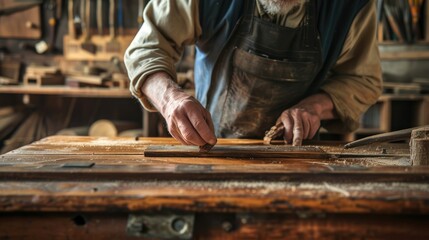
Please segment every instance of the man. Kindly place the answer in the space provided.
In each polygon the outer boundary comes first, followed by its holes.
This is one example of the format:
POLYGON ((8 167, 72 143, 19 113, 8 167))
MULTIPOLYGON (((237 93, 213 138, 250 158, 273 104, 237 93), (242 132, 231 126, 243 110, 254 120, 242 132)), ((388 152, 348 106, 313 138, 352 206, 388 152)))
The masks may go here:
POLYGON ((160 112, 167 121, 169 132, 182 143, 201 146, 208 144, 215 145, 216 137, 253 138, 262 138, 266 130, 276 123, 283 123, 285 141, 296 146, 301 145, 303 139, 311 139, 317 133, 322 121, 325 128, 332 131, 351 131, 357 128, 360 115, 371 105, 375 103, 381 92, 381 71, 375 35, 376 29, 375 0, 192 0, 152 0, 145 10, 145 22, 126 52, 125 61, 131 81, 131 91, 140 101, 147 110, 160 112), (179 58, 184 46, 190 44, 196 44, 195 80, 196 90, 196 99, 188 95, 178 87, 174 80, 176 76, 174 64, 179 58))

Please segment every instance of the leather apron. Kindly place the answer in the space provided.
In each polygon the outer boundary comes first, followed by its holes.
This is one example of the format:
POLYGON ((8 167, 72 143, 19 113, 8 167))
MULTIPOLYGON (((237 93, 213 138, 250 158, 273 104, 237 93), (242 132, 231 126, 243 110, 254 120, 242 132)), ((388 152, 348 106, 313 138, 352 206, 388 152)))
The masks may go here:
POLYGON ((254 16, 255 0, 246 1, 244 15, 230 43, 233 44, 232 68, 232 74, 230 78, 219 124, 219 133, 221 137, 238 138, 261 138, 270 127, 274 125, 276 121, 283 111, 291 107, 304 98, 307 91, 321 67, 322 58, 320 42, 316 21, 316 5, 314 0, 306 2, 306 14, 300 25, 296 28, 283 27, 254 16))

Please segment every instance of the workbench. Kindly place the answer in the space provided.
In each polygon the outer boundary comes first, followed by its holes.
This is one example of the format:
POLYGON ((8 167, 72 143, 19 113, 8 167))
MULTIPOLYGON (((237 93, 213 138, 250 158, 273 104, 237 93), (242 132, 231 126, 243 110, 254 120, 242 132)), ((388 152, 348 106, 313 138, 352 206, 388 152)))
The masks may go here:
POLYGON ((429 239, 429 166, 411 166, 408 144, 377 144, 346 150, 338 143, 310 143, 302 148, 279 145, 264 145, 258 140, 247 140, 219 139, 218 145, 208 153, 200 154, 197 147, 182 146, 172 139, 164 138, 101 138, 52 136, 0 156, 0 239, 137 239, 141 238, 160 239, 399 239, 429 239), (176 149, 172 156, 165 155, 176 149))

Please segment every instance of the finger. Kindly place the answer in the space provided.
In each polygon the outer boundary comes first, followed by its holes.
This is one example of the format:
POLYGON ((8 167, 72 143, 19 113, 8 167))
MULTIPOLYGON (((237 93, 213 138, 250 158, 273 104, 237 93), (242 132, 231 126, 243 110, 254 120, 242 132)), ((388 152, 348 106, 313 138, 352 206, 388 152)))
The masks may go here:
POLYGON ((286 113, 282 114, 281 120, 284 126, 284 133, 283 137, 285 141, 285 145, 286 144, 292 143, 293 133, 293 120, 290 115, 289 113, 286 113))
POLYGON ((207 143, 214 145, 216 142, 216 138, 213 131, 212 130, 207 122, 207 116, 203 116, 205 114, 199 111, 192 111, 188 116, 189 120, 193 126, 197 133, 204 142, 203 146, 207 143), (197 114, 200 113, 202 114, 197 114))
POLYGON ((293 146, 300 146, 302 145, 303 133, 303 127, 302 120, 299 115, 296 114, 292 116, 294 121, 293 132, 293 146))
POLYGON ((206 144, 206 143, 200 136, 190 121, 186 115, 177 122, 178 129, 180 134, 185 142, 191 145, 200 146, 202 146, 206 144))

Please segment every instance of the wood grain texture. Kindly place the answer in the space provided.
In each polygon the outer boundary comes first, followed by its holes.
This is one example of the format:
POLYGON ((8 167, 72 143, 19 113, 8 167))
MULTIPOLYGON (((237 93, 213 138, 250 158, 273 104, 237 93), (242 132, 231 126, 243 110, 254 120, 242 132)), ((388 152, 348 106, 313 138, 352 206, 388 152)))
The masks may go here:
POLYGON ((144 181, 93 181, 89 182, 67 181, 50 182, 42 181, 9 181, 0 183, 0 208, 5 212, 26 211, 44 211, 49 212, 62 211, 87 211, 94 212, 113 211, 118 212, 141 211, 178 210, 198 212, 247 212, 296 213, 302 211, 306 212, 388 214, 429 214, 429 189, 426 183, 367 183, 304 182, 298 181, 229 181, 165 181, 148 180, 144 181))
MULTIPOLYGON (((0 208, 2 212, 14 213, 29 212, 88 212, 99 213, 106 212, 125 213, 145 211, 153 212, 166 211, 188 211, 200 214, 225 212, 230 213, 295 214, 353 214, 351 218, 361 216, 388 215, 395 219, 401 216, 429 216, 429 166, 412 167, 409 157, 396 157, 359 158, 358 154, 409 154, 408 146, 401 144, 383 144, 344 150, 341 144, 321 145, 313 144, 306 147, 331 154, 329 158, 282 158, 276 157, 252 158, 240 156, 234 157, 151 157, 144 155, 149 146, 172 145, 181 147, 178 142, 169 138, 124 138, 66 137, 55 136, 47 138, 0 156, 0 208), (335 154, 351 153, 354 157, 334 158, 335 154)), ((219 139, 217 147, 256 148, 263 144, 262 140, 219 139)), ((259 223, 239 232, 247 237, 259 223)), ((325 226, 323 221, 310 222, 319 228, 325 226)), ((363 225, 357 224, 356 230, 363 229, 363 225)), ((288 219, 278 220, 283 223, 290 223, 288 219)), ((337 227, 339 233, 347 228, 337 227)), ((390 222, 382 216, 383 221, 390 222)), ((302 234, 298 231, 292 234, 302 234)))
MULTIPOLYGON (((399 157, 394 158, 390 157, 364 158, 355 156, 346 158, 335 158, 336 154, 344 154, 344 149, 340 145, 322 145, 310 149, 320 149, 331 154, 330 158, 321 159, 317 157, 304 159, 299 157, 291 158, 268 157, 260 158, 251 158, 242 156, 230 157, 149 157, 144 154, 148 147, 169 144, 181 147, 178 142, 170 138, 118 138, 62 137, 57 136, 44 139, 10 152, 0 157, 0 174, 1 179, 53 180, 57 179, 68 180, 78 179, 93 180, 116 180, 157 179, 180 180, 254 179, 274 180, 297 179, 305 180, 314 179, 321 181, 332 179, 339 179, 353 181, 369 180, 374 182, 381 181, 423 181, 429 178, 429 174, 426 168, 411 168, 409 158, 399 157), (85 163, 95 163, 91 168, 63 168, 64 164, 85 163)), ((381 145, 364 148, 357 148, 346 151, 351 154, 378 154, 385 152, 395 154, 408 152, 408 145, 381 145)), ((240 148, 257 148, 261 146, 263 140, 245 140, 219 139, 219 148, 226 146, 240 148)), ((274 149, 278 147, 284 148, 286 146, 270 146, 274 149)))

